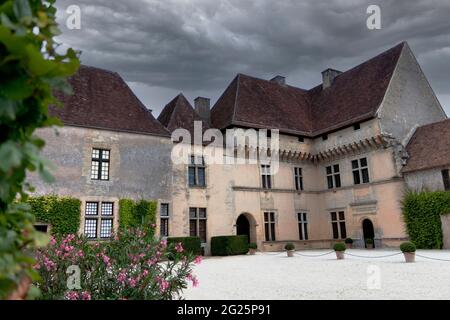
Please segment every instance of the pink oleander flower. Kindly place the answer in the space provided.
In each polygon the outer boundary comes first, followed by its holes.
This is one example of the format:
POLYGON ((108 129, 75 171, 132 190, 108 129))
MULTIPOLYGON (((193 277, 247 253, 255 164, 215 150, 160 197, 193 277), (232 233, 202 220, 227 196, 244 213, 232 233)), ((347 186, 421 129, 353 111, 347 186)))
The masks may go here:
POLYGON ((127 276, 125 271, 121 271, 118 275, 117 277, 117 281, 121 283, 124 283, 126 280, 127 276))
POLYGON ((156 228, 156 224, 152 223, 154 224, 151 224, 152 229, 153 228, 156 228))
POLYGON ((53 246, 57 243, 56 239, 52 236, 50 240, 50 245, 53 246))
POLYGON ((150 266, 155 265, 158 261, 158 259, 154 258, 150 258, 152 259, 147 260, 147 264, 150 266))
POLYGON ((198 280, 194 275, 190 274, 188 274, 187 279, 192 282, 193 287, 197 287, 199 285, 199 281, 198 280))
POLYGON ((193 262, 195 263, 193 264, 197 264, 197 265, 201 263, 202 261, 202 256, 196 256, 193 262))
POLYGON ((148 270, 144 270, 142 273, 142 277, 146 277, 148 275, 149 271, 148 270))
POLYGON ((131 278, 128 278, 128 283, 130 286, 130 287, 134 288, 137 284, 137 280, 133 278, 129 277, 131 278))
POLYGON ((74 291, 70 291, 65 294, 65 299, 70 300, 77 300, 79 299, 79 295, 78 292, 74 291))
POLYGON ((167 248, 167 239, 163 239, 160 241, 160 245, 165 248, 166 246, 167 248))
POLYGON ((87 291, 83 291, 81 294, 81 300, 91 300, 91 296, 87 291))
POLYGON ((53 271, 51 270, 56 269, 56 263, 52 261, 46 257, 44 257, 44 262, 43 262, 45 267, 47 271, 53 271))
POLYGON ((164 279, 160 279, 159 283, 160 287, 160 292, 162 293, 166 291, 169 287, 169 282, 164 279))
POLYGON ((177 243, 175 246, 176 251, 180 253, 184 251, 183 247, 181 243, 177 243))

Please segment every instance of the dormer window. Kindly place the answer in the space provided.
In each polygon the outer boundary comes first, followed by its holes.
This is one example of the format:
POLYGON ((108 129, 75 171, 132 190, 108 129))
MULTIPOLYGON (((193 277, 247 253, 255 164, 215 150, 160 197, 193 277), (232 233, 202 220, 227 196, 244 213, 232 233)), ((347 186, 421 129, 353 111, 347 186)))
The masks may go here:
POLYGON ((328 139, 328 135, 327 134, 323 134, 325 135, 322 135, 322 140, 325 141, 328 139))
POLYGON ((299 142, 304 142, 304 137, 303 136, 299 136, 298 139, 299 142))
POLYGON ((360 124, 358 123, 356 124, 354 124, 353 127, 355 131, 360 129, 360 124))

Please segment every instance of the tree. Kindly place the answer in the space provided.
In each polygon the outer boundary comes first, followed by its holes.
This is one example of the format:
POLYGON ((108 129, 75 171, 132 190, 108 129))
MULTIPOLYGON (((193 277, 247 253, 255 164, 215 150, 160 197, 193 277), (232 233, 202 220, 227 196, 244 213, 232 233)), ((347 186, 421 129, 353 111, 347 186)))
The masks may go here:
POLYGON ((0 299, 16 296, 18 291, 25 294, 29 283, 39 276, 32 268, 34 261, 28 249, 45 244, 47 239, 33 228, 33 218, 26 203, 27 193, 34 190, 26 182, 27 171, 37 171, 46 182, 52 179, 47 167, 47 162, 39 154, 44 145, 44 141, 34 135, 36 129, 60 123, 48 114, 48 105, 60 105, 53 95, 54 89, 67 93, 71 90, 65 79, 75 73, 80 65, 75 50, 69 49, 63 55, 57 52, 58 45, 53 38, 60 33, 55 20, 56 9, 54 5, 55 0, 1 0, 0 5, 0 299))

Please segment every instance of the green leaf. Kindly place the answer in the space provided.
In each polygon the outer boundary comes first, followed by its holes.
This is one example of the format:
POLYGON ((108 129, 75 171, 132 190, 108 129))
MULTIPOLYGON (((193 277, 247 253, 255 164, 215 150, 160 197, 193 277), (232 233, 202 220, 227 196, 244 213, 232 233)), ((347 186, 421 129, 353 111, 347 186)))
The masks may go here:
POLYGON ((4 83, 0 88, 0 90, 5 97, 12 100, 23 100, 29 97, 33 93, 33 89, 32 85, 28 83, 27 78, 23 77, 19 77, 14 80, 4 83))
POLYGON ((2 117, 10 120, 14 120, 16 116, 16 104, 12 101, 0 97, 0 118, 2 118, 2 117))
POLYGON ((15 168, 21 165, 22 155, 22 154, 18 147, 11 141, 7 141, 7 142, 1 145, 0 148, 0 157, 1 161, 0 164, 0 168, 3 172, 7 172, 11 169, 15 168))

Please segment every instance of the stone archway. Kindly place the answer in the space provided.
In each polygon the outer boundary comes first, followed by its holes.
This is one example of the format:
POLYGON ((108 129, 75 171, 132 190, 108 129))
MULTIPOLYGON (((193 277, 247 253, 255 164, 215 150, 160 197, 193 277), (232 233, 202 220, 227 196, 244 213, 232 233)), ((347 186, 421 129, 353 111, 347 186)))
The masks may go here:
MULTIPOLYGON (((364 247, 365 245, 365 240, 368 239, 373 239, 374 241, 375 235, 373 224, 371 220, 366 218, 362 222, 363 235, 364 243, 364 247)), ((374 242, 374 246, 375 248, 375 244, 374 242)))
POLYGON ((236 234, 239 235, 246 235, 248 238, 249 243, 251 242, 255 242, 256 244, 256 222, 252 216, 252 215, 247 213, 243 213, 238 216, 238 217, 236 221, 236 234))

